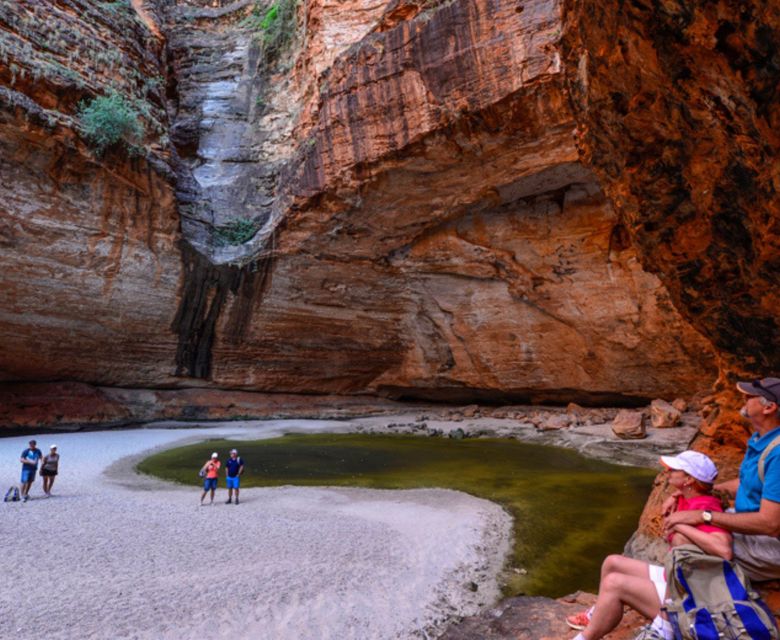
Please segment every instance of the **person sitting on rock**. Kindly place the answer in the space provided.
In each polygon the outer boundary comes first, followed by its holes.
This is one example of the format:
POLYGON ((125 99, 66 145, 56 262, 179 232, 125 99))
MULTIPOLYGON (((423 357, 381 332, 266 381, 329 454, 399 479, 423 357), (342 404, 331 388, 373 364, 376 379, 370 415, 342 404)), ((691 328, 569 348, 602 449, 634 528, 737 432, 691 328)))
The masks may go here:
POLYGON ((765 378, 748 382, 737 382, 737 388, 746 398, 740 414, 750 422, 754 432, 749 439, 738 478, 716 485, 716 489, 735 497, 734 512, 712 512, 708 510, 697 510, 671 513, 666 520, 667 530, 684 524, 693 525, 704 522, 711 523, 732 533, 734 540, 734 558, 753 582, 780 579, 780 468, 780 384, 780 378, 765 378))
MULTIPOLYGON (((603 563, 598 597, 595 606, 588 611, 566 618, 570 627, 582 630, 573 640, 598 640, 614 629, 621 621, 626 604, 653 621, 637 635, 637 640, 673 640, 672 626, 661 615, 661 608, 666 592, 666 580, 663 567, 620 555, 609 555, 603 563)), ((713 512, 722 511, 722 504, 711 493, 718 472, 712 460, 704 454, 693 451, 686 451, 676 456, 662 456, 660 460, 669 473, 669 484, 676 490, 664 503, 662 509, 665 516, 692 509, 713 512)), ((679 524, 667 529, 669 545, 695 544, 708 554, 720 556, 729 561, 732 557, 732 537, 727 531, 708 522, 700 521, 694 524, 679 524)))

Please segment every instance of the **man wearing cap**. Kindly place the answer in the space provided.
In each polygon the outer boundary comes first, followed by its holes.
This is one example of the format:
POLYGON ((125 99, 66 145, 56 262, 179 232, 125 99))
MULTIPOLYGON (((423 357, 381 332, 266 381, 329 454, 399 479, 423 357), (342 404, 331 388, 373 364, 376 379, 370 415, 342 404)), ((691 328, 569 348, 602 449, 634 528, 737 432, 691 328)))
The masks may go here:
POLYGON ((666 518, 667 530, 678 524, 691 524, 708 523, 732 532, 734 539, 734 556, 750 578, 759 581, 780 578, 780 468, 780 378, 765 378, 748 382, 737 382, 737 388, 745 397, 745 403, 740 412, 750 422, 754 432, 749 440, 738 478, 715 486, 715 489, 729 493, 736 498, 734 513, 719 513, 706 510, 698 510, 673 513, 666 518), (760 470, 763 465, 763 481, 760 470))
POLYGON ((37 448, 37 444, 35 440, 29 440, 29 446, 22 453, 20 457, 20 461, 22 465, 21 476, 21 494, 24 502, 29 501, 29 492, 33 482, 35 480, 38 462, 42 456, 42 452, 37 448))
POLYGON ((229 494, 226 504, 231 504, 233 492, 235 489, 235 504, 238 505, 239 501, 240 477, 244 469, 244 464, 243 459, 239 457, 236 449, 231 449, 229 458, 226 462, 226 484, 229 494))

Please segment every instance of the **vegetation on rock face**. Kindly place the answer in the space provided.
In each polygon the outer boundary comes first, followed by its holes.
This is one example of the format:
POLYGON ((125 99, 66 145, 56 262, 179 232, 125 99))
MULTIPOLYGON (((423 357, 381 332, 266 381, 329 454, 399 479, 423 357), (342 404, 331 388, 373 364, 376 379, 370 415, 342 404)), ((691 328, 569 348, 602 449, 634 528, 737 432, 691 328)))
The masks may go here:
POLYGON ((279 56, 292 42, 295 34, 296 24, 297 0, 277 0, 269 7, 264 4, 256 3, 252 12, 243 22, 243 26, 259 32, 259 39, 262 43, 266 58, 270 62, 278 60, 279 56))
POLYGON ((227 224, 220 226, 215 229, 215 234, 218 244, 223 245, 239 245, 245 243, 255 235, 259 228, 256 222, 247 218, 239 218, 227 224))
POLYGON ((82 102, 79 109, 79 117, 81 121, 81 129, 85 139, 99 155, 115 145, 121 145, 128 150, 132 150, 143 138, 144 130, 137 112, 125 98, 116 92, 112 92, 107 95, 97 97, 88 103, 82 102))

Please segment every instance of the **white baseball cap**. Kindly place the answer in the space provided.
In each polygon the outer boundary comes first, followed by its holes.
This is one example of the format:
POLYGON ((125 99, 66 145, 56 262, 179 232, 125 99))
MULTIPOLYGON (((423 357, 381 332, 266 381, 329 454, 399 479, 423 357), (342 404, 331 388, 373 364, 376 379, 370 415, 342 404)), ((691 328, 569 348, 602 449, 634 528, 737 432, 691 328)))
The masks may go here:
POLYGON ((211 458, 218 458, 218 453, 216 452, 214 452, 211 454, 211 458))
POLYGON ((715 465, 709 457, 701 453, 694 451, 685 451, 676 456, 661 456, 660 459, 661 464, 670 469, 677 470, 681 470, 698 480, 705 483, 712 483, 718 475, 718 471, 715 465))

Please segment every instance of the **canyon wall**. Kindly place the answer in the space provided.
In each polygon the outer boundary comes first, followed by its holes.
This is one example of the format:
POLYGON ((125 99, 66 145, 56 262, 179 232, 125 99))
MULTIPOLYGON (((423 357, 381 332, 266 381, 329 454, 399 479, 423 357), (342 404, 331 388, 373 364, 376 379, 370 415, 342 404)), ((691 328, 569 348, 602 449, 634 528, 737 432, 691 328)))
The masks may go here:
POLYGON ((740 28, 738 20, 778 24, 770 7, 748 19, 729 3, 613 4, 529 0, 520 4, 471 0, 441 3, 309 1, 299 6, 290 50, 268 61, 254 3, 53 1, 4 4, 0 18, 2 105, 0 112, 0 242, 0 380, 11 381, 78 381, 110 386, 165 388, 203 387, 284 393, 373 394, 439 400, 627 402, 695 394, 737 371, 766 369, 775 361, 774 234, 777 222, 775 95, 769 78, 776 62, 761 28, 740 28), (132 157, 115 148, 99 156, 84 142, 77 105, 111 89, 135 101, 147 136, 132 157), (251 225, 248 236, 231 240, 224 231, 237 223, 251 225))

